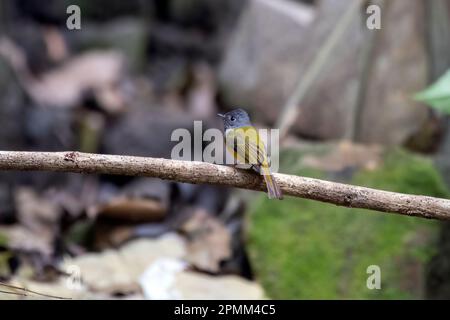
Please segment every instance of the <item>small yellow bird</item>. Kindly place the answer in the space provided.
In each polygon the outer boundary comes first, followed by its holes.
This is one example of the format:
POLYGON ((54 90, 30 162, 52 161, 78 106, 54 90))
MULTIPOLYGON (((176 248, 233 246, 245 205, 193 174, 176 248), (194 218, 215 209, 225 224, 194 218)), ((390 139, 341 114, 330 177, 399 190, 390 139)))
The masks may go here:
POLYGON ((269 199, 283 199, 282 193, 279 187, 270 171, 270 167, 264 142, 260 137, 256 128, 252 126, 249 116, 245 110, 239 108, 223 114, 218 114, 224 121, 226 148, 233 156, 239 164, 251 165, 254 170, 263 175, 267 188, 269 199))

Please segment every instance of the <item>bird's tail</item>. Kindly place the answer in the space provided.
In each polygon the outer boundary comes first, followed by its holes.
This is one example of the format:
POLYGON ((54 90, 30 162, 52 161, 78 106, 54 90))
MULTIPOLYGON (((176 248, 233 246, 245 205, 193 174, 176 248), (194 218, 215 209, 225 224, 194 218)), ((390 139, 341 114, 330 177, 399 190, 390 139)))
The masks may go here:
POLYGON ((261 173, 263 174, 267 189, 269 199, 279 199, 279 200, 283 199, 283 196, 281 190, 275 180, 270 171, 268 167, 262 166, 261 169, 261 173))

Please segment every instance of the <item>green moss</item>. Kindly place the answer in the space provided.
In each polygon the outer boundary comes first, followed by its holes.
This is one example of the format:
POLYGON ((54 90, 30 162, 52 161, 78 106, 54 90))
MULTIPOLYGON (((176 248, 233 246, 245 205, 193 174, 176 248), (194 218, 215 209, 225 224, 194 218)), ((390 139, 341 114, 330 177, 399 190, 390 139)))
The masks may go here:
POLYGON ((380 170, 359 172, 354 179, 354 183, 362 185, 369 185, 375 188, 382 188, 386 190, 403 192, 413 194, 423 194, 432 195, 438 197, 447 197, 449 194, 444 182, 438 172, 434 167, 432 161, 426 158, 400 150, 394 150, 387 153, 384 159, 383 167, 380 170))
MULTIPOLYGON (((7 252, 0 252, 0 276, 6 276, 8 273, 9 268, 8 261, 9 260, 11 256, 10 252, 6 251, 7 252)), ((4 247, 8 246, 7 245, 8 240, 6 236, 1 233, 0 234, 0 246, 4 247)))
POLYGON ((8 241, 7 237, 4 234, 0 233, 0 246, 6 246, 8 242, 8 241))
MULTIPOLYGON (((438 222, 391 214, 379 213, 367 210, 345 208, 313 201, 287 197, 283 202, 267 200, 263 194, 250 210, 248 230, 248 240, 250 256, 257 278, 265 288, 269 297, 279 299, 330 299, 345 298, 363 299, 422 298, 424 266, 434 252, 433 244, 438 230, 438 222), (378 265, 381 269, 381 290, 369 290, 366 286, 368 275, 366 271, 369 265, 378 265)), ((354 184, 401 192, 445 197, 449 194, 430 160, 401 151, 392 151, 386 154, 383 165, 372 171, 358 171, 349 182, 354 184)), ((300 169, 297 174, 316 177, 325 175, 310 170, 300 169)), ((292 156, 288 160, 292 162, 292 156)))

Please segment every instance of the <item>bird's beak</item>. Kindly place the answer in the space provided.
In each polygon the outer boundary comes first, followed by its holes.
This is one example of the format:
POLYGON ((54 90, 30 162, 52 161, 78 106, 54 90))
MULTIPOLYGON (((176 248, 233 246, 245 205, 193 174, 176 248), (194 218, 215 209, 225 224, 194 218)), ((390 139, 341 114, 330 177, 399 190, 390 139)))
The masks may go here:
POLYGON ((226 116, 224 114, 219 113, 216 115, 223 118, 226 116))

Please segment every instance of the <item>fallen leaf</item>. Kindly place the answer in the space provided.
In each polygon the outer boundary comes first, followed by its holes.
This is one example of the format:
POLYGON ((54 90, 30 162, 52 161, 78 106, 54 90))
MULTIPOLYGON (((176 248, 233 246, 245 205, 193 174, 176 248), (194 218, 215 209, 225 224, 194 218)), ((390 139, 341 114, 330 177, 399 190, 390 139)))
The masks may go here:
POLYGON ((124 245, 118 250, 106 250, 100 253, 90 253, 74 258, 65 260, 63 269, 73 266, 79 268, 83 282, 91 291, 109 293, 130 293, 140 291, 140 287, 138 283, 139 278, 149 265, 158 259, 165 257, 179 259, 183 259, 186 253, 184 239, 177 234, 169 233, 157 239, 140 239, 132 241, 124 245))
POLYGON ((117 219, 135 221, 157 221, 163 219, 167 211, 167 209, 160 201, 152 199, 139 199, 117 198, 108 203, 99 207, 98 212, 99 216, 107 217, 117 219))
POLYGON ((36 251, 47 257, 53 255, 53 244, 55 237, 59 235, 59 223, 62 213, 62 209, 58 205, 47 198, 36 193, 33 189, 26 187, 21 187, 15 190, 14 194, 17 218, 20 225, 9 227, 5 229, 5 233, 9 239, 8 246, 17 250, 26 251, 36 251))
POLYGON ((174 286, 181 296, 181 299, 192 300, 227 300, 231 299, 236 300, 260 300, 266 298, 262 287, 256 283, 234 275, 214 276, 188 271, 184 271, 177 274, 174 286))
POLYGON ((101 217, 107 217, 112 219, 123 220, 133 222, 150 222, 161 221, 167 214, 169 207, 170 188, 168 183, 155 179, 138 179, 127 185, 121 191, 115 190, 110 190, 104 187, 104 191, 101 196, 100 204, 93 208, 93 213, 101 217))
POLYGON ((181 294, 175 287, 176 275, 186 269, 187 264, 179 259, 169 258, 160 258, 151 264, 139 278, 139 283, 146 299, 181 299, 181 294))
POLYGON ((187 264, 178 259, 170 258, 161 258, 152 263, 141 276, 139 281, 146 299, 198 299, 202 300, 229 299, 242 299, 249 300, 265 298, 264 292, 261 286, 256 283, 234 275, 218 276, 213 276, 187 270, 187 264))
POLYGON ((123 63, 123 58, 120 53, 113 51, 92 51, 80 55, 69 61, 58 69, 50 71, 42 76, 38 79, 29 79, 24 83, 27 91, 34 100, 41 105, 54 106, 74 106, 81 102, 84 93, 91 90, 95 93, 99 90, 113 86, 119 81, 122 73, 123 63))
POLYGON ((0 38, 0 55, 3 55, 15 71, 22 85, 33 101, 40 105, 54 107, 73 107, 78 105, 82 100, 87 92, 93 92, 94 96, 100 97, 101 106, 108 111, 114 112, 124 109, 124 98, 122 98, 120 91, 117 86, 122 77, 125 64, 124 56, 120 52, 112 50, 100 50, 83 53, 69 60, 58 68, 49 71, 36 78, 29 70, 23 50, 6 37, 0 38))
POLYGON ((181 226, 181 230, 186 236, 188 240, 187 253, 187 260, 199 269, 217 273, 220 269, 220 263, 225 260, 231 257, 231 239, 230 234, 226 227, 216 218, 209 214, 204 209, 197 209, 191 217, 181 226))

